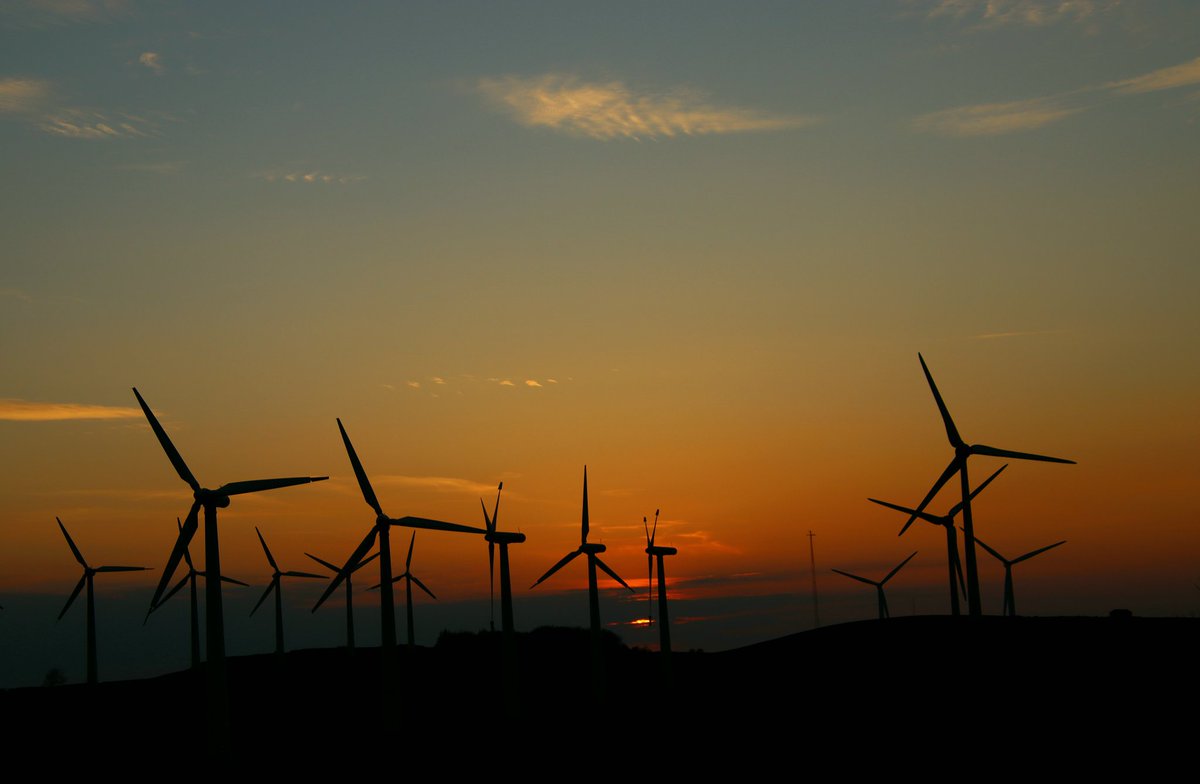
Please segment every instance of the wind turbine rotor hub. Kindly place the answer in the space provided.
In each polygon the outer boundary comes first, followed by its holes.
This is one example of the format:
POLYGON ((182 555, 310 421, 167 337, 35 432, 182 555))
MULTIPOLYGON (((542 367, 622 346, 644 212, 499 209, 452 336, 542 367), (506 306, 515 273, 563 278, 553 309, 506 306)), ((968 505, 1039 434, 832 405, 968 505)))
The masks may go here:
POLYGON ((592 543, 583 543, 579 549, 579 551, 583 553, 598 554, 606 551, 606 547, 604 544, 592 543))
POLYGON ((203 506, 208 506, 216 508, 227 508, 230 504, 230 499, 228 495, 219 494, 214 491, 204 488, 194 491, 194 499, 203 506))

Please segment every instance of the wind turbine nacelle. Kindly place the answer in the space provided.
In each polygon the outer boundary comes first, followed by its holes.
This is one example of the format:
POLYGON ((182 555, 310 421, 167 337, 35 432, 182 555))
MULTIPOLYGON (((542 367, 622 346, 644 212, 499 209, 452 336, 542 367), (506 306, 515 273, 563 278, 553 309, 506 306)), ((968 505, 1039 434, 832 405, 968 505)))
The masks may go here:
POLYGON ((523 533, 511 532, 497 532, 485 535, 485 540, 492 543, 501 544, 522 543, 526 541, 526 537, 523 533))
POLYGON ((645 552, 649 555, 655 555, 668 556, 677 554, 677 548, 672 547, 654 546, 646 548, 645 552))
POLYGON ((194 498, 204 506, 211 506, 217 508, 227 508, 231 502, 229 496, 218 494, 212 491, 205 489, 194 492, 194 498))
POLYGON ((599 554, 606 551, 606 547, 604 544, 590 543, 584 543, 580 548, 580 552, 588 554, 599 554))

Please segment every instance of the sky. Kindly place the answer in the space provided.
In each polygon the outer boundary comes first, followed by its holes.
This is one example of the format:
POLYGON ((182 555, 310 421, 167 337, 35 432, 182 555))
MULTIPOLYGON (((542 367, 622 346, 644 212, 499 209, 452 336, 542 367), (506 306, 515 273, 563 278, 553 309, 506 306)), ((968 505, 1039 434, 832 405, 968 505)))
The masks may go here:
MULTIPOLYGON (((152 566, 156 571, 97 578, 101 677, 133 677, 186 664, 184 603, 140 622, 190 499, 136 405, 138 387, 203 485, 274 476, 329 475, 328 482, 236 498, 220 515, 223 571, 256 587, 226 590, 230 654, 271 650, 270 612, 246 617, 271 576, 253 528, 258 526, 284 569, 316 570, 304 553, 342 561, 372 525, 334 421, 340 416, 387 512, 479 525, 503 480, 499 527, 528 535, 512 552, 518 628, 586 622, 586 571, 576 563, 530 591, 526 587, 578 543, 583 465, 588 465, 592 536, 637 594, 605 581, 601 615, 628 644, 654 646, 657 632, 644 628, 646 572, 642 518, 662 509, 656 543, 680 549, 667 563, 676 648, 726 649, 813 627, 812 541, 822 625, 873 616, 875 592, 830 570, 880 577, 915 550, 919 554, 888 584, 892 614, 947 613, 944 536, 928 524, 896 538, 903 518, 866 498, 916 504, 952 455, 916 354, 921 351, 966 441, 1074 459, 1078 465, 1014 463, 976 502, 976 534, 1009 558, 1065 538, 1067 544, 1015 568, 1017 607, 1025 614, 1200 613, 1200 507, 1194 494, 1200 421, 1200 258, 1200 7, 1191 2, 905 0, 843 3, 370 3, 3 0, 0 7, 0 606, 0 686, 38 684, 51 666, 82 678, 83 602, 54 622, 80 573, 54 519, 61 518, 90 563, 152 566)), ((440 630, 486 628, 489 590, 484 542, 460 534, 419 532, 413 569, 439 598, 418 600, 418 642, 432 644, 440 630)), ((285 585, 289 648, 341 644, 340 611, 309 612, 320 585, 285 585)), ((981 551, 984 612, 1000 611, 1003 568, 981 551)), ((378 639, 377 599, 362 595, 358 632, 378 639)), ((980 480, 1001 463, 975 457, 971 476, 980 480)), ((953 485, 932 503, 939 513, 954 503, 953 485)), ((393 537, 396 561, 407 555, 404 531, 393 537)))

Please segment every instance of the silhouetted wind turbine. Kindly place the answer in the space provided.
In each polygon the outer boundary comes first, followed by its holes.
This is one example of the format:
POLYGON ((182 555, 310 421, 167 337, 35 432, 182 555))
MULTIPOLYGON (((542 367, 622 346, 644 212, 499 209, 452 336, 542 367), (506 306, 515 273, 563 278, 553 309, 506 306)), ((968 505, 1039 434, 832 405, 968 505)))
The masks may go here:
POLYGON ((133 566, 105 566, 93 567, 89 566, 67 531, 61 520, 56 517, 59 526, 76 560, 83 568, 84 572, 59 615, 58 621, 64 616, 81 591, 86 587, 86 649, 87 683, 94 684, 98 682, 93 579, 96 573, 140 571, 147 570, 147 567, 133 566))
POLYGON ((602 689, 602 657, 600 643, 601 627, 596 569, 599 568, 631 592, 635 592, 628 584, 597 556, 606 551, 606 545, 587 542, 589 528, 589 513, 586 465, 584 468, 581 531, 581 545, 554 565, 532 585, 531 589, 547 579, 581 554, 586 554, 588 564, 590 626, 594 685, 598 696, 602 689))
MULTIPOLYGON (((153 431, 178 475, 192 489, 194 501, 184 522, 159 584, 151 601, 151 607, 158 604, 198 527, 199 509, 204 508, 205 540, 205 572, 217 575, 221 573, 216 509, 228 507, 232 496, 324 480, 329 477, 293 477, 242 481, 225 484, 214 490, 201 487, 138 390, 133 388, 135 395, 153 431)), ((206 624, 207 672, 209 697, 210 739, 217 754, 223 754, 228 743, 228 699, 221 580, 206 580, 206 624)))
POLYGON ((876 581, 849 573, 838 569, 833 569, 833 571, 849 578, 874 586, 877 591, 879 614, 880 619, 888 618, 889 614, 883 586, 910 560, 918 553, 915 551, 889 572, 887 576, 880 581, 876 581))
MULTIPOLYGON (((150 614, 166 603, 187 584, 190 589, 190 636, 191 664, 192 668, 198 668, 201 662, 199 634, 199 620, 198 601, 196 581, 197 577, 207 577, 206 572, 196 570, 190 555, 190 546, 184 549, 184 559, 188 568, 187 574, 155 605, 151 606, 146 615, 147 620, 150 614)), ((245 587, 249 587, 247 583, 221 575, 221 581, 245 587)), ((177 525, 182 532, 182 524, 177 517, 177 525)))
POLYGON ((346 615, 347 637, 347 648, 351 650, 355 649, 355 641, 352 596, 353 589, 352 584, 352 574, 379 556, 378 551, 362 561, 352 565, 348 564, 343 567, 338 567, 310 553, 304 553, 310 558, 317 562, 344 580, 346 587, 346 615))
POLYGON ((275 653, 281 656, 284 652, 283 615, 281 581, 283 576, 316 579, 327 579, 323 576, 299 571, 283 571, 279 568, 257 525, 255 529, 268 562, 273 570, 273 576, 267 588, 250 613, 251 617, 271 593, 275 593, 275 653))
MULTIPOLYGON (((414 583, 434 599, 438 598, 412 573, 411 564, 416 532, 414 531, 410 540, 410 545, 406 559, 405 572, 393 578, 392 583, 404 580, 406 585, 407 633, 407 643, 410 648, 415 645, 415 637, 414 616, 412 596, 412 584, 414 583)), ((382 586, 376 585, 368 589, 374 590, 382 586)))
MULTIPOLYGON (((655 541, 659 510, 656 510, 653 530, 648 527, 646 516, 643 520, 647 542, 646 552, 648 557, 648 600, 652 601, 653 568, 656 559, 658 576, 658 594, 660 618, 659 622, 660 640, 660 652, 667 657, 671 651, 665 572, 664 567, 664 557, 677 554, 677 548, 656 546, 655 541)), ((653 623, 652 613, 649 618, 653 623)))
POLYGON ((488 543, 489 555, 489 576, 492 587, 493 620, 491 625, 494 630, 494 566, 496 545, 500 547, 500 566, 502 617, 502 628, 506 636, 511 636, 514 628, 511 585, 509 564, 508 545, 514 543, 524 543, 527 537, 522 533, 497 531, 498 508, 503 481, 498 486, 493 514, 489 517, 482 499, 480 501, 485 520, 486 531, 485 538, 488 543))
POLYGON ((1011 560, 1005 558, 998 552, 976 537, 976 542, 1004 565, 1005 573, 1003 615, 1010 616, 1016 616, 1014 595, 1013 591, 1012 568, 1016 564, 1034 557, 1042 553, 1055 548, 1065 543, 1065 540, 1034 550, 1011 560))
MULTIPOLYGON (((869 498, 873 503, 912 515, 933 524, 942 526, 946 531, 950 594, 952 615, 957 616, 961 614, 959 598, 959 587, 966 593, 966 588, 958 547, 957 529, 954 524, 954 518, 962 508, 962 502, 955 504, 945 515, 939 516, 871 498, 869 498)), ((970 498, 974 499, 994 478, 1007 468, 1007 463, 991 475, 971 493, 970 498)))
MULTIPOLYGON (((368 534, 348 559, 346 565, 331 582, 314 607, 314 612, 342 582, 345 570, 361 561, 374 544, 377 536, 379 540, 379 554, 381 597, 382 644, 385 654, 394 650, 396 646, 393 589, 389 530, 392 525, 475 534, 486 534, 485 530, 458 524, 416 517, 389 518, 384 512, 371 486, 364 469, 339 418, 338 426, 350 461, 365 501, 376 512, 376 520, 368 534)), ((390 656, 385 656, 385 660, 390 661, 390 656)))
POLYGON ((900 534, 913 522, 947 481, 956 473, 960 475, 965 553, 966 557, 966 577, 969 613, 973 616, 982 615, 977 565, 974 545, 975 541, 970 503, 970 486, 968 477, 967 460, 971 455, 982 455, 1006 458, 1070 464, 1075 464, 1072 460, 1014 451, 978 444, 967 444, 961 437, 956 427, 922 356, 917 354, 943 420, 949 441, 955 452, 954 457, 906 523, 900 534))

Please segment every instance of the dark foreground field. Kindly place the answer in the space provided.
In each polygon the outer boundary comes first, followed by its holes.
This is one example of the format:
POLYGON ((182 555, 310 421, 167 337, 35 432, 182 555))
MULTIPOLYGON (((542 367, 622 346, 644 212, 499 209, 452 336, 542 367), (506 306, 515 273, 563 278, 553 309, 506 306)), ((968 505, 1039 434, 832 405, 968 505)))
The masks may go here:
MULTIPOLYGON (((398 651, 398 684, 389 696, 381 685, 379 650, 307 650, 229 659, 232 740, 237 756, 288 760, 373 756, 380 744, 401 756, 437 754, 440 764, 477 767, 511 743, 516 756, 561 755, 564 748, 589 749, 587 759, 611 752, 642 760, 674 755, 698 771, 710 760, 774 761, 859 753, 858 763, 871 764, 873 755, 905 749, 925 760, 939 748, 976 748, 990 755, 1121 755, 1159 744, 1171 755, 1192 748, 1196 727, 1200 619, 1127 618, 987 618, 915 617, 837 625, 722 653, 676 652, 668 685, 659 654, 624 647, 610 634, 605 644, 605 693, 599 699, 593 691, 587 631, 545 628, 519 635, 519 705, 505 704, 499 634, 445 634, 435 647, 398 651)), ((206 688, 202 672, 183 672, 145 680, 0 691, 4 746, 18 757, 77 755, 76 765, 160 760, 172 748, 193 762, 204 754, 206 688)))

